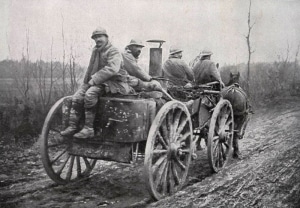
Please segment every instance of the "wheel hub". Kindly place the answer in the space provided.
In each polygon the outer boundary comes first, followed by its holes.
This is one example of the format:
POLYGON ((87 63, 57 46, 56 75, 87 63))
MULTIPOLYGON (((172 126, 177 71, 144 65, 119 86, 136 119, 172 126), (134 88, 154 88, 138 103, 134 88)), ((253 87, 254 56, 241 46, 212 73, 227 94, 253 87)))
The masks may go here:
POLYGON ((175 156, 182 154, 181 151, 181 150, 179 145, 175 143, 171 143, 168 149, 168 156, 169 160, 171 158, 177 157, 175 156))
POLYGON ((220 131, 219 134, 219 141, 221 142, 225 142, 228 137, 228 132, 229 134, 228 130, 223 127, 220 131))

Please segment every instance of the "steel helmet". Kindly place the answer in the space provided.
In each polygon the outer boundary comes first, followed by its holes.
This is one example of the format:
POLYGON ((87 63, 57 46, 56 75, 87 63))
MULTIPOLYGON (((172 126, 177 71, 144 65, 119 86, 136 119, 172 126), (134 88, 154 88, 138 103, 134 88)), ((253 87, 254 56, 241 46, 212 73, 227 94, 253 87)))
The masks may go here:
POLYGON ((206 56, 214 54, 210 51, 211 50, 206 49, 205 49, 201 51, 200 54, 202 56, 206 56))
POLYGON ((141 40, 136 39, 132 39, 128 45, 127 46, 127 47, 133 45, 140 46, 141 47, 145 47, 143 44, 141 40))
POLYGON ((108 37, 107 33, 105 29, 101 27, 99 27, 95 29, 92 34, 91 38, 94 39, 94 36, 97 35, 106 35, 108 37))
POLYGON ((171 46, 169 51, 170 55, 172 55, 183 51, 183 50, 177 47, 173 46, 171 46))

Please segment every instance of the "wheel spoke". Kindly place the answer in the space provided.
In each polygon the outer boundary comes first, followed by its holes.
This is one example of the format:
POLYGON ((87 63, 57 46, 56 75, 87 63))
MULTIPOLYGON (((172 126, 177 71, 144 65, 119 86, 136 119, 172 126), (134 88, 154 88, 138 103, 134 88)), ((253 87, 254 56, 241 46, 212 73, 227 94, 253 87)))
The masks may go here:
POLYGON ((186 168, 186 166, 181 162, 183 161, 180 161, 178 157, 175 157, 175 160, 174 160, 179 167, 183 170, 187 169, 186 168))
POLYGON ((179 138, 177 142, 179 144, 184 141, 185 141, 188 136, 190 136, 190 132, 186 132, 184 135, 177 137, 179 138))
POLYGON ((221 149, 223 158, 221 158, 225 161, 227 158, 227 156, 224 150, 223 145, 222 143, 221 145, 221 149))
POLYGON ((228 119, 225 124, 227 126, 231 125, 233 121, 231 120, 233 119, 228 119))
POLYGON ((165 194, 167 193, 167 187, 168 183, 167 179, 169 168, 169 164, 171 163, 167 162, 167 166, 166 164, 165 170, 163 174, 163 179, 162 177, 163 181, 162 183, 163 187, 162 193, 165 194))
POLYGON ((81 175, 81 170, 80 157, 78 156, 76 156, 77 172, 77 176, 80 177, 81 175))
POLYGON ((213 148, 213 153, 214 157, 217 157, 218 155, 218 148, 219 150, 218 145, 220 143, 216 143, 214 147, 213 148))
POLYGON ((176 135, 179 135, 182 131, 188 122, 189 120, 188 116, 187 118, 186 116, 180 124, 176 132, 176 135))
POLYGON ((65 152, 66 154, 67 148, 64 149, 64 150, 55 157, 55 159, 53 159, 50 163, 52 166, 65 152))
POLYGON ((164 155, 158 159, 152 167, 152 173, 154 174, 157 169, 164 161, 164 159, 165 161, 167 157, 168 156, 164 155))
POLYGON ((219 163, 219 167, 222 167, 223 165, 222 161, 223 163, 223 155, 221 143, 219 143, 219 158, 218 156, 219 163))
POLYGON ((173 137, 175 129, 174 130, 173 119, 173 110, 171 113, 170 111, 167 115, 167 124, 169 128, 169 138, 171 142, 173 141, 173 137))
POLYGON ((163 175, 164 172, 167 164, 169 162, 166 160, 164 160, 162 165, 158 168, 158 173, 156 174, 156 178, 154 183, 155 183, 156 188, 158 189, 158 187, 161 182, 163 175))
POLYGON ((163 154, 167 153, 167 150, 153 150, 153 154, 163 154))
POLYGON ((214 156, 215 160, 215 166, 218 167, 220 166, 218 166, 219 160, 218 161, 219 155, 219 151, 217 151, 216 154, 215 158, 214 156))
POLYGON ((186 153, 190 153, 191 150, 189 149, 182 149, 181 152, 186 153))
POLYGON ((214 136, 213 138, 213 142, 216 142, 214 141, 219 140, 219 136, 214 136))
POLYGON ((87 158, 85 157, 83 157, 86 167, 86 169, 91 169, 91 166, 87 158))
POLYGON ((61 174, 68 161, 70 157, 70 155, 68 155, 65 161, 58 170, 57 173, 58 175, 62 175, 61 174))
POLYGON ((66 177, 66 180, 69 181, 71 180, 73 169, 73 167, 75 156, 72 155, 71 157, 70 164, 66 177))
POLYGON ((172 161, 172 172, 174 177, 174 181, 176 185, 179 185, 180 184, 180 180, 175 166, 174 161, 172 161))
POLYGON ((158 140, 162 145, 165 149, 167 149, 167 145, 164 139, 160 133, 159 130, 157 135, 158 139, 158 140))
POLYGON ((164 140, 166 143, 167 145, 169 142, 169 132, 167 128, 167 124, 165 118, 161 125, 162 136, 164 139, 164 140))
POLYGON ((175 130, 177 129, 182 113, 182 111, 180 110, 176 112, 174 120, 173 129, 171 136, 171 138, 174 138, 175 130))
POLYGON ((229 145, 225 142, 222 143, 226 146, 227 150, 229 147, 229 145))
POLYGON ((173 177, 173 169, 172 165, 173 167, 173 163, 172 160, 169 164, 169 168, 168 173, 169 173, 168 177, 169 183, 169 193, 172 194, 174 193, 174 184, 175 186, 174 182, 175 184, 173 177))

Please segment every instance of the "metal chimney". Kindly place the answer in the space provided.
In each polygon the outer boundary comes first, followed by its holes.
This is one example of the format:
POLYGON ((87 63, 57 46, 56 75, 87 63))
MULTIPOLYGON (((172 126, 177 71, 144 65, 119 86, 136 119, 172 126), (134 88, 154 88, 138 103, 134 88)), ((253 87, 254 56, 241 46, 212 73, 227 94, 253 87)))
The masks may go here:
POLYGON ((150 55, 149 72, 150 76, 154 77, 162 77, 162 47, 161 49, 162 44, 166 41, 160 40, 148 40, 147 42, 155 43, 159 43, 159 47, 157 48, 150 48, 150 55))

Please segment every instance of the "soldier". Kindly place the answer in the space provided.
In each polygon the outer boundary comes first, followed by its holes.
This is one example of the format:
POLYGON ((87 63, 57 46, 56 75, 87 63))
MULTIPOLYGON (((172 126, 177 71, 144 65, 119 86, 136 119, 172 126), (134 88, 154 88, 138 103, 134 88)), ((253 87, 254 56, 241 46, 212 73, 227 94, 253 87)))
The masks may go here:
POLYGON ((132 39, 128 45, 126 46, 125 50, 122 54, 123 60, 123 68, 127 71, 130 76, 128 79, 129 85, 133 87, 136 90, 142 90, 151 91, 155 90, 159 91, 162 89, 160 84, 158 81, 152 80, 152 77, 143 70, 138 64, 138 59, 142 49, 144 46, 142 42, 140 40, 132 39))
POLYGON ((193 72, 185 62, 181 59, 183 50, 180 49, 173 46, 173 47, 170 48, 170 52, 169 59, 164 63, 163 68, 163 76, 169 79, 175 83, 180 86, 184 86, 188 83, 194 81, 194 74, 193 72))
POLYGON ((224 87, 225 86, 221 79, 220 73, 217 68, 215 64, 210 60, 211 56, 213 53, 209 50, 208 50, 204 49, 206 50, 201 51, 201 56, 200 61, 197 62, 194 66, 192 70, 193 70, 195 76, 195 80, 196 84, 204 84, 215 81, 219 81, 222 87, 224 87))
POLYGON ((121 53, 109 42, 106 30, 100 27, 93 32, 91 38, 95 41, 96 45, 93 49, 89 65, 85 74, 83 83, 72 98, 72 107, 70 112, 69 125, 65 130, 61 132, 62 136, 74 135, 75 138, 85 139, 94 137, 94 130, 93 126, 95 115, 95 107, 99 98, 107 93, 115 93, 128 94, 134 91, 125 80, 127 77, 127 72, 121 68, 122 58, 121 53), (85 112, 85 124, 83 128, 80 132, 76 133, 78 130, 78 125, 79 121, 82 116, 80 112, 81 112, 84 106, 85 112))

